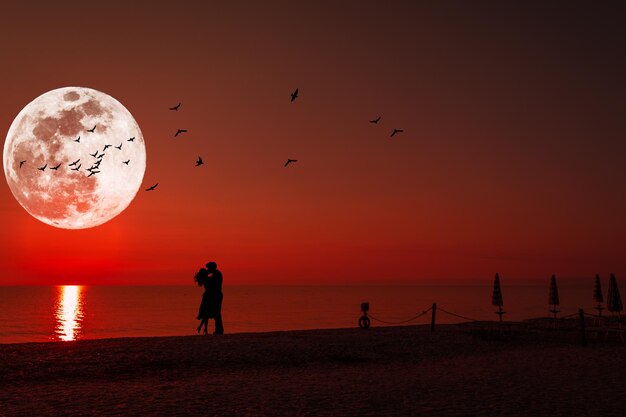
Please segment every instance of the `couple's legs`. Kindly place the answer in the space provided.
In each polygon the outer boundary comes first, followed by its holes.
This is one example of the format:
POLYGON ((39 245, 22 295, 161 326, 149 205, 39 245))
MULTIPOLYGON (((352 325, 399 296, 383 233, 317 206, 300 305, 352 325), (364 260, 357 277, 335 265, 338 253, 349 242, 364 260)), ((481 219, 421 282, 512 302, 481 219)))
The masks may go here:
MULTIPOLYGON (((222 322, 222 313, 220 310, 215 317, 215 334, 224 334, 224 325, 222 322)), ((202 319, 199 326, 198 327, 198 332, 199 334, 201 329, 202 331, 202 326, 204 326, 204 334, 208 334, 207 327, 209 324, 209 319, 202 319)))
POLYGON ((200 323, 200 324, 197 329, 197 331, 199 334, 201 330, 204 325, 204 334, 207 334, 208 319, 204 318, 200 323))
MULTIPOLYGON (((221 312, 215 316, 215 334, 223 334, 224 330, 221 316, 221 312)), ((204 325, 204 329, 203 333, 206 334, 208 333, 207 329, 208 325, 208 319, 202 319, 197 329, 198 334, 201 330, 204 325)))
MULTIPOLYGON (((220 293, 218 298, 212 301, 216 303, 215 316, 214 318, 215 322, 215 329, 214 334, 224 334, 223 322, 222 321, 221 310, 223 295, 220 293)), ((199 334, 203 325, 204 327, 204 333, 207 334, 208 319, 203 319, 197 329, 199 334)), ((203 306, 201 305, 198 315, 199 319, 203 314, 203 306)), ((208 301, 203 298, 203 304, 208 301)))

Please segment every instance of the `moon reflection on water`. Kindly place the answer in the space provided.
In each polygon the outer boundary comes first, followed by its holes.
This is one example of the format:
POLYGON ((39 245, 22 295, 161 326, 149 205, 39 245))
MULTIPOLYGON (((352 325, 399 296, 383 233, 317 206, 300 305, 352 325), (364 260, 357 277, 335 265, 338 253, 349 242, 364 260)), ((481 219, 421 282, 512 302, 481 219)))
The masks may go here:
POLYGON ((64 341, 70 341, 78 339, 82 332, 83 308, 83 299, 82 286, 70 285, 57 287, 57 301, 55 313, 55 338, 64 341))

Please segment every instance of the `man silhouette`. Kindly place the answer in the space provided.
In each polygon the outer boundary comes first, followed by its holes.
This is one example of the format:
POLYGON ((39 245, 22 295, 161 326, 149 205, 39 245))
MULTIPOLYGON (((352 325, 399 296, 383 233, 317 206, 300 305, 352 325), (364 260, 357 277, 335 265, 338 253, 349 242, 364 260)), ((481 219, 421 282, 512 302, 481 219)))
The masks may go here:
POLYGON ((215 319, 215 329, 214 334, 223 334, 224 332, 221 313, 221 309, 223 298, 222 287, 223 277, 221 272, 217 268, 217 264, 212 261, 206 264, 207 271, 209 275, 205 288, 208 295, 208 300, 211 312, 211 316, 215 319))

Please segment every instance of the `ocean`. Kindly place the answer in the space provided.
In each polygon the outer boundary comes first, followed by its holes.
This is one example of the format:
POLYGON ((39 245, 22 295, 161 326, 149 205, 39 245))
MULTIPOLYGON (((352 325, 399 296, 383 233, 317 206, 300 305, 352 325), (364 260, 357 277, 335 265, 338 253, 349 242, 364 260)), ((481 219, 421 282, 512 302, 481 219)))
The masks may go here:
MULTIPOLYGON (((0 286, 0 343, 36 342, 125 337, 189 335, 196 334, 197 321, 196 317, 203 290, 192 285, 182 286, 0 286)), ((362 302, 369 301, 371 317, 388 322, 398 322, 408 319, 429 308, 434 303, 438 304, 437 323, 456 323, 464 320, 446 313, 446 311, 477 320, 496 320, 495 309, 491 304, 491 285, 419 286, 266 286, 234 285, 224 287, 223 317, 226 333, 278 331, 289 330, 356 327, 361 314, 360 307, 362 302)), ((540 285, 503 285, 504 320, 515 321, 549 315, 548 296, 548 283, 540 285)), ((580 307, 593 313, 593 279, 586 283, 559 283, 561 316, 576 313, 580 307)), ((429 324, 431 317, 429 313, 407 324, 429 324)), ((372 326, 389 325, 373 319, 372 326)))

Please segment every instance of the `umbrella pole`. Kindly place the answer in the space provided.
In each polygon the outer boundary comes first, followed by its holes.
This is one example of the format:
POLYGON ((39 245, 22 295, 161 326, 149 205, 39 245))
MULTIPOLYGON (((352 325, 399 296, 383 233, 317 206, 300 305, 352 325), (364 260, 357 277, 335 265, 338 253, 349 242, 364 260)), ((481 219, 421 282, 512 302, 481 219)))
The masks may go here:
POLYGON ((587 346, 587 340, 586 336, 585 323, 584 311, 581 307, 579 310, 580 325, 581 331, 581 342, 582 346, 587 346))
POLYGON ((431 309, 432 316, 431 317, 431 332, 435 332, 436 314, 437 307, 436 303, 433 303, 431 309))
POLYGON ((552 309, 551 311, 553 314, 553 321, 554 329, 558 328, 557 327, 557 315, 558 311, 557 309, 557 305, 553 304, 555 305, 552 305, 552 309))

